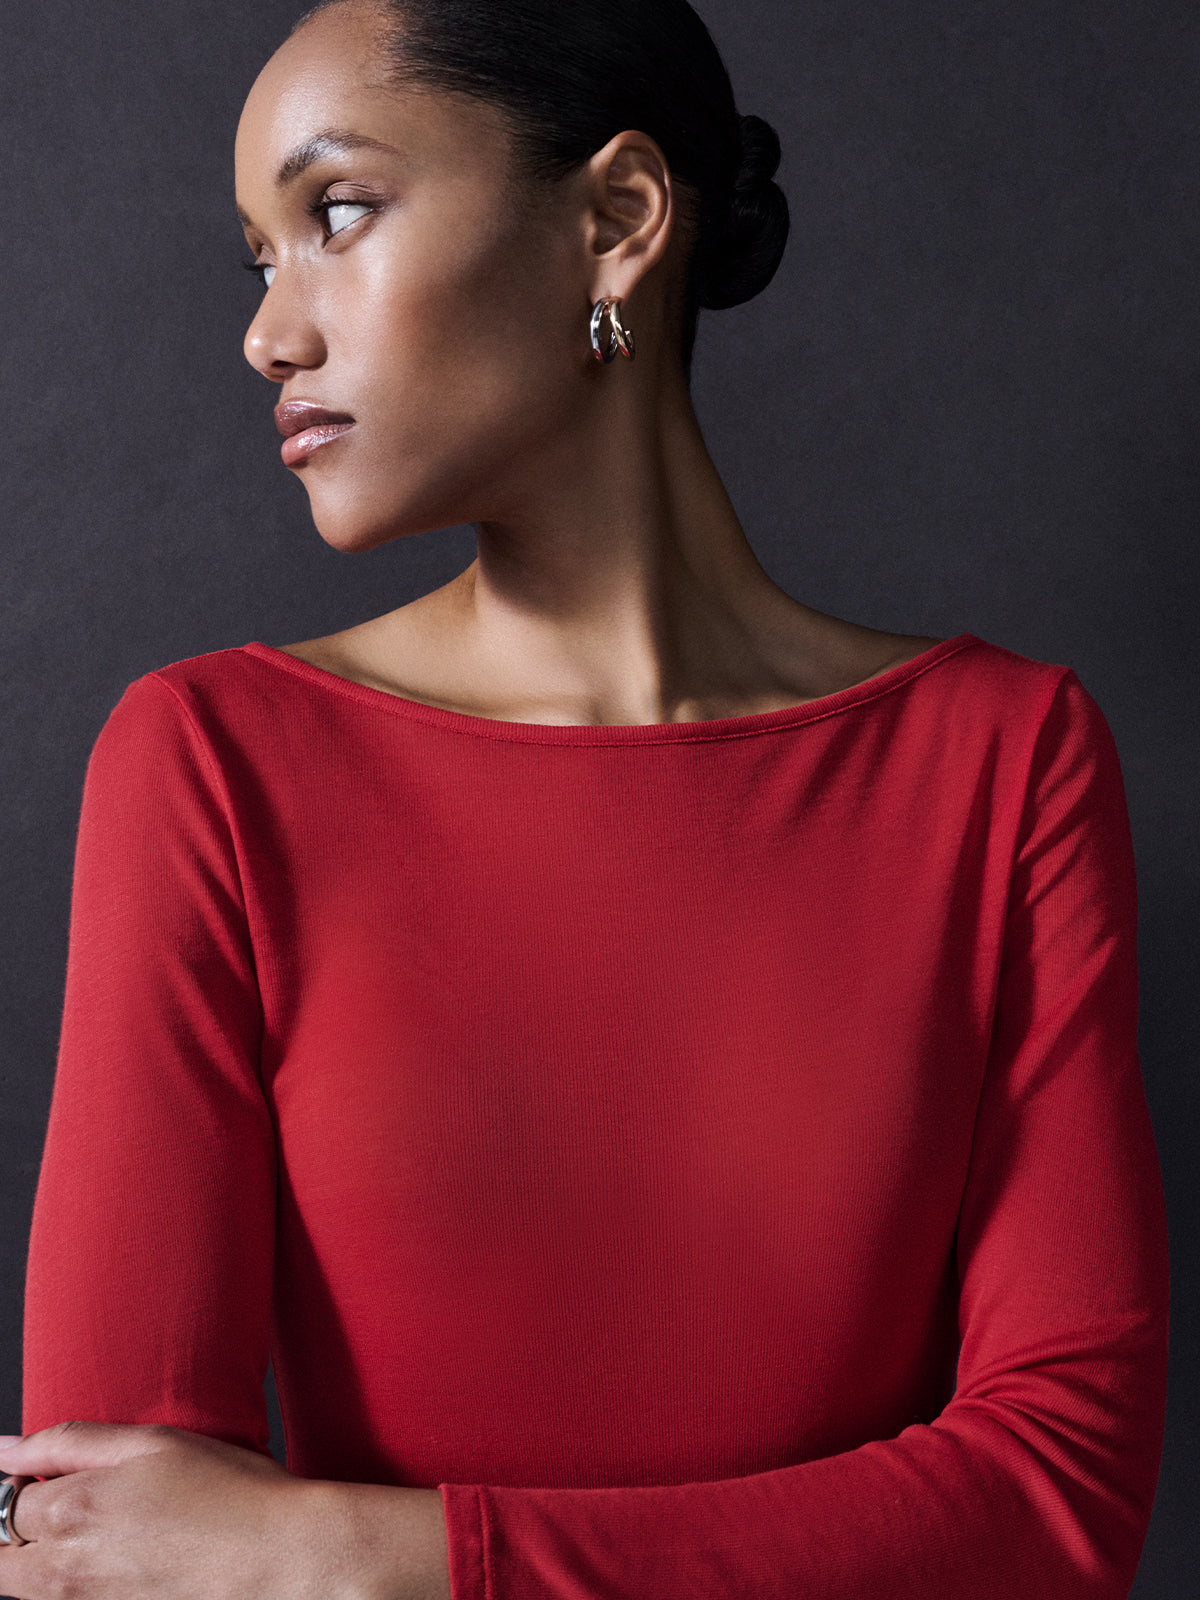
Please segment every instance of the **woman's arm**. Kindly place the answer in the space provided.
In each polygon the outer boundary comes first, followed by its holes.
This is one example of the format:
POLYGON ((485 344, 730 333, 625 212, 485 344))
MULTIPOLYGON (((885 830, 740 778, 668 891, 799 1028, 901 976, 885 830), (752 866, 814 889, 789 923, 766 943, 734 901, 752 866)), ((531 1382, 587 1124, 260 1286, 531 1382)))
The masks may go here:
POLYGON ((69 1590, 98 1600, 203 1596, 342 1595, 349 1600, 438 1600, 449 1595, 444 1513, 438 1490, 313 1481, 291 1475, 270 1458, 264 1393, 274 1256, 276 1149, 272 1117, 258 1077, 263 1018, 234 824, 213 754, 183 703, 162 679, 150 674, 130 685, 98 735, 87 766, 76 845, 66 986, 56 1074, 26 1266, 23 1443, 0 1457, 0 1472, 28 1478, 17 1499, 13 1526, 29 1545, 0 1546, 0 1591, 36 1600, 69 1590))
POLYGON ((265 1396, 276 1204, 276 1151, 271 1115, 258 1078, 262 1016, 234 833, 210 752, 185 708, 165 682, 151 674, 131 684, 102 727, 87 765, 76 846, 64 1005, 47 1133, 33 1209, 25 1288, 23 1428, 26 1434, 69 1419, 169 1424, 269 1454, 265 1396))

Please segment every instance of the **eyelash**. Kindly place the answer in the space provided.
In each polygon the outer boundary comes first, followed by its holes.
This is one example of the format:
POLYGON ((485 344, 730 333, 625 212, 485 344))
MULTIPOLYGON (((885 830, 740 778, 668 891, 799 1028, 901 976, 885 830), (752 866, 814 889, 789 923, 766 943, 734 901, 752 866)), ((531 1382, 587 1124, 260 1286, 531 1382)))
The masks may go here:
MULTIPOLYGON (((307 205, 305 209, 310 216, 317 217, 321 216, 334 206, 347 204, 360 205, 368 205, 368 202, 340 198, 323 198, 307 205)), ((244 259, 241 264, 247 270, 254 273, 258 276, 260 283, 264 283, 263 275, 268 264, 258 262, 252 259, 244 259)))

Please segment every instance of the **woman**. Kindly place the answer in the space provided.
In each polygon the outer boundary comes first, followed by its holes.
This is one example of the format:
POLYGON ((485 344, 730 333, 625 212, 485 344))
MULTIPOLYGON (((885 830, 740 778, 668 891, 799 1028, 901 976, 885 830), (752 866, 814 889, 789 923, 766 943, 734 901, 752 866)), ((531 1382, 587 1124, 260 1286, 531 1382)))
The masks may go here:
POLYGON ((172 663, 131 683, 93 748, 81 813, 60 1055, 29 1251, 24 1440, 6 1451, 0 1590, 21 1597, 471 1597, 1119 1597, 1129 1592, 1154 1498, 1165 1401, 1167 1270, 1162 1194, 1136 1050, 1136 886, 1120 768, 1108 724, 1074 673, 961 634, 946 640, 880 633, 814 611, 779 590, 756 562, 704 445, 687 390, 697 308, 744 301, 771 279, 787 233, 772 130, 738 114, 712 41, 683 0, 591 4, 337 1, 305 16, 253 84, 237 133, 237 200, 265 293, 245 354, 279 389, 283 461, 303 479, 321 536, 347 552, 464 521, 478 524, 478 558, 436 593, 337 635, 279 647, 257 642, 172 663), (262 1383, 271 1357, 287 1434, 288 1471, 270 1459, 262 1383))

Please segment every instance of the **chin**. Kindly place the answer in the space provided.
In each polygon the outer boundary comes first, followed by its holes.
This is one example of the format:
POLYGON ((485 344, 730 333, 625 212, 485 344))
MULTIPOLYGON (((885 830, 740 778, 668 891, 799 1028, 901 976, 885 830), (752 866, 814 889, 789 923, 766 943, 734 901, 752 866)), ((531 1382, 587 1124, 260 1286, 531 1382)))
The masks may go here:
POLYGON ((354 553, 377 548, 394 540, 444 525, 423 519, 407 507, 384 510, 365 505, 361 500, 314 493, 310 492, 310 506, 315 527, 323 541, 333 548, 346 553, 354 553))

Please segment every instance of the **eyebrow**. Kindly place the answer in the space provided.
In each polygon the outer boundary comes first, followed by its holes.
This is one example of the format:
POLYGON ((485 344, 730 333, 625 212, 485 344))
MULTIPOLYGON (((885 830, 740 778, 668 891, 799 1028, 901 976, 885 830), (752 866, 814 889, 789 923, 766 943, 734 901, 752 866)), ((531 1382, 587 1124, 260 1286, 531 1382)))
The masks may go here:
MULTIPOLYGON (((399 153, 393 146, 369 136, 331 127, 316 133, 292 150, 281 164, 275 178, 276 189, 284 189, 316 162, 337 154, 364 149, 373 149, 395 155, 399 153)), ((244 225, 253 226, 251 220, 239 204, 237 215, 244 225)))

